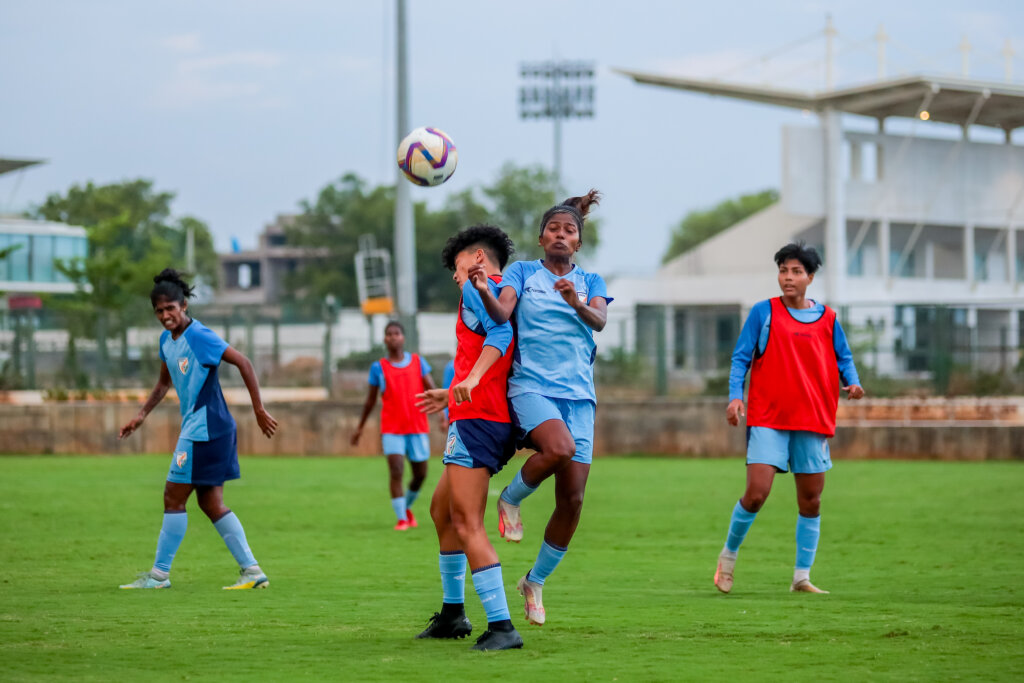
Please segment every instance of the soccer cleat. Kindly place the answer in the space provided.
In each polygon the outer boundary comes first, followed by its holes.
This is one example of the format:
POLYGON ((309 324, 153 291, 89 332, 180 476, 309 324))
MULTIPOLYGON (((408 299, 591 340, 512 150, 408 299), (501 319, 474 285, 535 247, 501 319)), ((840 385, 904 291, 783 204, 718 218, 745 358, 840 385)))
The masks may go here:
POLYGON ((409 528, 414 528, 418 527, 418 523, 416 519, 411 510, 407 510, 407 514, 406 521, 409 528))
POLYGON ((717 589, 724 593, 729 593, 733 585, 733 576, 736 559, 725 556, 726 551, 724 550, 719 555, 718 562, 714 578, 714 583, 717 589))
POLYGON ((488 629, 477 639, 475 644, 471 649, 482 651, 496 650, 519 649, 523 648, 523 640, 517 631, 514 628, 510 631, 494 631, 488 629))
POLYGON ((269 584, 269 580, 267 576, 258 568, 249 568, 241 570, 239 578, 234 585, 222 587, 225 590, 258 589, 268 588, 269 584))
POLYGON ((149 571, 138 574, 138 578, 133 582, 128 584, 120 585, 119 589, 155 589, 170 588, 171 584, 168 578, 162 580, 154 577, 149 571))
POLYGON ((497 503, 498 515, 498 525, 499 535, 508 542, 514 542, 519 543, 523 537, 523 528, 520 513, 520 506, 510 504, 500 496, 497 503))
POLYGON ((829 591, 821 589, 815 586, 807 579, 802 579, 793 583, 790 588, 790 592, 804 592, 820 594, 828 594, 829 591))
POLYGON ((528 580, 527 575, 520 579, 517 585, 517 590, 525 598, 525 617, 529 623, 540 626, 544 625, 546 618, 546 614, 545 609, 542 603, 542 585, 528 580))
POLYGON ((472 625, 464 613, 451 617, 447 617, 436 611, 429 621, 427 628, 416 636, 417 639, 460 639, 472 634, 472 625))
POLYGON ((402 519, 397 522, 393 530, 400 531, 405 531, 412 527, 411 526, 407 519, 402 519))

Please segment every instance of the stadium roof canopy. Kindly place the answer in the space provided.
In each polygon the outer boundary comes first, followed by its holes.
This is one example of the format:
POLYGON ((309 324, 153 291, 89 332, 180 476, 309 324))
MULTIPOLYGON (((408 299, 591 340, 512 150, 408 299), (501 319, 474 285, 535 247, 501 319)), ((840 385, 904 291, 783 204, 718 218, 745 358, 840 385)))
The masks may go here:
POLYGON ((872 117, 882 120, 889 117, 920 117, 926 111, 928 120, 961 125, 985 125, 1009 132, 1024 125, 1024 86, 942 77, 913 76, 875 82, 867 85, 820 92, 811 92, 654 74, 624 69, 614 69, 639 83, 678 89, 818 112, 832 110, 872 117))
POLYGON ((44 160, 36 160, 16 159, 0 158, 0 175, 38 164, 44 163, 44 160))

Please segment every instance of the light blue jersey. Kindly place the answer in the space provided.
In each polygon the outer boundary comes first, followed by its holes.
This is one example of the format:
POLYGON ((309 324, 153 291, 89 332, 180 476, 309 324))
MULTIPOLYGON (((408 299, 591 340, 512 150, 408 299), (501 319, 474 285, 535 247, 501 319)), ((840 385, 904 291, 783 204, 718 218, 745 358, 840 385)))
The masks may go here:
POLYGON ((233 432, 236 425, 226 406, 219 382, 217 370, 223 354, 229 345, 215 333, 194 318, 187 328, 177 339, 172 339, 171 331, 165 330, 160 337, 159 356, 166 365, 179 398, 182 423, 180 438, 195 441, 209 441, 233 432))
MULTIPOLYGON (((509 398, 528 393, 534 393, 553 398, 596 401, 593 372, 596 350, 593 331, 565 301, 554 285, 561 277, 546 269, 542 260, 518 261, 510 265, 503 275, 500 287, 512 287, 518 298, 514 319, 517 338, 512 372, 508 384, 509 398)), ((579 300, 588 304, 597 296, 612 301, 607 295, 605 282, 599 275, 586 272, 576 265, 564 278, 574 283, 579 300)))

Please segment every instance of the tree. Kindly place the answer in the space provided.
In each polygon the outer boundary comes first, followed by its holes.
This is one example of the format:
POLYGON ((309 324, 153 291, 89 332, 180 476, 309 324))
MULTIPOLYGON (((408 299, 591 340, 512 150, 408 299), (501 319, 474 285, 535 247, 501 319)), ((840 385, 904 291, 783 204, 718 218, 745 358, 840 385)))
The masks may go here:
POLYGON ((666 263, 676 257, 751 215, 778 201, 779 196, 777 190, 769 189, 757 193, 742 195, 737 198, 722 201, 710 209, 690 211, 672 231, 669 245, 661 262, 666 263))
MULTIPOLYGON (((465 190, 449 197, 439 209, 432 209, 424 201, 414 204, 416 235, 417 298, 420 309, 450 310, 458 295, 451 282, 451 275, 440 262, 441 251, 448 238, 462 228, 476 223, 492 223, 505 229, 516 244, 518 258, 535 258, 539 250, 536 246, 541 214, 554 204, 554 182, 551 174, 539 168, 522 168, 506 163, 493 184, 465 190)), ((332 294, 346 305, 356 305, 356 280, 354 260, 360 235, 373 235, 379 246, 389 249, 393 246, 394 186, 378 186, 371 189, 363 179, 351 173, 321 189, 315 201, 301 201, 302 215, 286 230, 289 244, 326 249, 324 257, 292 273, 286 280, 286 287, 307 314, 316 314, 326 294, 332 294)), ((588 222, 587 245, 597 244, 597 228, 588 222)))
POLYGON ((155 191, 151 181, 139 179, 100 187, 90 182, 83 186, 73 185, 65 194, 55 193, 29 213, 30 217, 83 226, 87 231, 88 257, 55 262, 56 267, 78 286, 75 294, 68 297, 54 296, 49 298, 49 305, 63 314, 70 332, 72 350, 76 336, 96 338, 99 349, 100 361, 97 370, 99 383, 104 383, 109 354, 106 339, 115 334, 121 335, 122 373, 127 367, 127 329, 152 314, 146 296, 152 286, 152 277, 166 266, 184 270, 186 229, 192 229, 195 240, 197 274, 209 283, 216 283, 217 267, 211 234, 204 222, 191 217, 172 219, 170 206, 175 194, 155 191))

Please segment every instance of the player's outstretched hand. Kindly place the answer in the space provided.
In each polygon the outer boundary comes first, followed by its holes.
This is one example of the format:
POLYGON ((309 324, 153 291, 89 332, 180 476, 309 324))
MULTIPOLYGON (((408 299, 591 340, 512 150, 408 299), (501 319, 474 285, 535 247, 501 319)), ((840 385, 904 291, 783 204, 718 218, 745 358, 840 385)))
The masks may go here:
POLYGON ((271 438, 277 429, 278 423, 263 407, 253 408, 259 426, 261 430, 267 438, 271 438))
POLYGON ((141 425, 144 420, 144 416, 138 415, 121 428, 119 432, 119 439, 123 439, 129 436, 141 425))
POLYGON ((486 268, 483 264, 475 264, 468 269, 467 273, 470 281, 475 288, 482 293, 489 292, 488 280, 488 276, 486 268))
POLYGON ((742 399, 734 399, 728 404, 727 411, 727 420, 730 425, 737 426, 739 423, 740 418, 745 417, 745 408, 742 399))
POLYGON ((456 405, 466 402, 472 402, 471 394, 472 390, 479 384, 479 381, 470 377, 457 384, 452 386, 450 390, 455 401, 456 405))
POLYGON ((350 446, 356 446, 360 439, 362 432, 363 427, 359 426, 353 433, 350 439, 350 446))
POLYGON ((865 393, 863 389, 860 385, 851 385, 842 387, 842 390, 847 392, 847 396, 848 400, 854 400, 861 399, 865 393))
POLYGON ((415 395, 416 401, 415 406, 422 412, 428 414, 434 414, 443 411, 448 405, 448 389, 444 388, 434 388, 415 395))
POLYGON ((565 278, 562 278, 555 282, 554 289, 558 291, 567 304, 575 308, 581 303, 578 298, 576 290, 573 282, 565 278))

